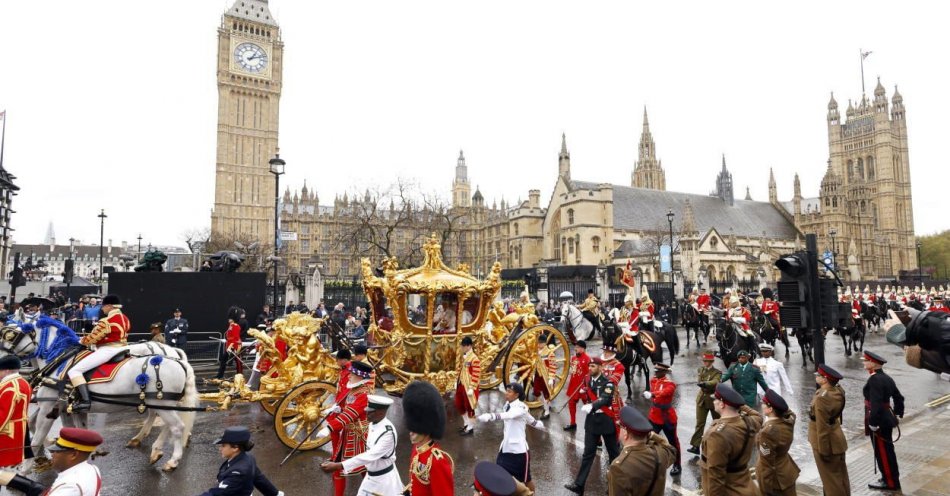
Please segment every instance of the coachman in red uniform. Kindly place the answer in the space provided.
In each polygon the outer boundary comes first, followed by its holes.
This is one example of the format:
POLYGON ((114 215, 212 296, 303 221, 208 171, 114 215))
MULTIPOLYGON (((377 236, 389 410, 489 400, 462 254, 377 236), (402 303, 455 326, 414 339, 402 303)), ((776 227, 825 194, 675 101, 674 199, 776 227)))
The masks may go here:
POLYGON ((14 355, 8 355, 0 358, 0 417, 0 467, 12 467, 20 464, 24 459, 24 446, 27 445, 28 409, 31 398, 32 392, 28 382, 20 376, 21 361, 14 355))
POLYGON ((454 496, 454 462, 451 456, 440 448, 438 441, 444 433, 446 421, 445 405, 438 390, 430 383, 423 381, 414 381, 408 385, 402 398, 403 417, 413 445, 409 468, 410 481, 405 490, 405 494, 412 496, 454 496))
POLYGON ((474 413, 478 401, 480 386, 480 359, 473 349, 473 342, 471 337, 465 336, 460 343, 460 352, 461 358, 458 363, 457 382, 454 404, 457 411, 462 417, 464 424, 460 431, 461 435, 470 435, 474 433, 475 417, 474 413))
MULTIPOLYGON (((612 415, 615 420, 617 419, 624 403, 620 395, 619 386, 624 379, 625 367, 616 357, 617 350, 615 345, 608 343, 603 345, 603 352, 601 358, 603 363, 601 369, 603 374, 615 385, 614 390, 614 400, 611 406, 612 415)), ((618 437, 620 425, 615 422, 618 437)))
POLYGON ((587 390, 589 389, 588 381, 589 375, 589 365, 591 361, 591 357, 586 353, 587 346, 585 341, 582 340, 577 342, 575 349, 575 355, 571 357, 569 373, 568 392, 568 408, 570 416, 570 424, 563 429, 566 431, 572 431, 577 429, 576 418, 577 402, 581 402, 585 404, 588 402, 587 390))
MULTIPOLYGON (((365 452, 368 426, 365 410, 368 404, 368 395, 372 390, 375 380, 373 367, 363 362, 352 362, 350 366, 347 387, 347 394, 341 403, 337 403, 323 412, 327 416, 326 425, 316 436, 320 438, 331 437, 333 454, 330 460, 338 463, 365 452)), ((346 480, 341 471, 333 472, 334 496, 344 496, 346 487, 346 480)), ((366 469, 361 467, 355 471, 348 471, 348 475, 362 473, 366 469)))
POLYGON ((677 414, 672 402, 676 389, 676 384, 668 377, 671 367, 665 364, 657 363, 654 368, 655 376, 650 383, 650 391, 642 393, 644 397, 652 401, 652 405, 649 411, 648 417, 655 433, 663 432, 672 446, 676 448, 676 459, 669 474, 678 475, 681 471, 681 462, 680 445, 677 433, 677 414))
POLYGON ((539 419, 544 421, 550 417, 551 390, 556 384, 557 379, 556 374, 557 367, 554 354, 554 348, 548 345, 548 336, 541 334, 538 339, 535 373, 532 382, 532 389, 534 396, 542 398, 543 408, 543 412, 539 419))
POLYGON ((81 339, 80 344, 96 349, 94 352, 83 359, 66 372, 79 397, 79 400, 72 405, 73 411, 87 411, 91 406, 87 385, 83 374, 96 368, 109 361, 127 345, 127 338, 131 325, 129 319, 121 311, 121 299, 116 295, 108 295, 103 298, 101 310, 106 314, 105 318, 99 320, 93 330, 81 339))

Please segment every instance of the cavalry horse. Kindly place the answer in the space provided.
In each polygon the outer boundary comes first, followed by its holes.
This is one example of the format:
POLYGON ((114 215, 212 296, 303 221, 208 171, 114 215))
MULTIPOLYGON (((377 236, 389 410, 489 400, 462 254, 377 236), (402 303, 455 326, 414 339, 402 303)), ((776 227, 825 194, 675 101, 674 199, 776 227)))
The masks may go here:
MULTIPOLYGON (((162 430, 152 447, 149 463, 155 463, 163 456, 162 447, 170 435, 174 447, 172 457, 163 465, 163 470, 170 471, 177 468, 190 435, 199 401, 194 372, 181 350, 154 342, 127 345, 111 363, 125 357, 124 362, 112 368, 109 382, 90 381, 89 388, 93 406, 89 413, 112 413, 137 408, 140 413, 149 412, 144 426, 134 440, 143 438, 151 427, 155 414, 163 420, 162 430)), ((71 413, 68 403, 69 395, 61 392, 67 390, 69 382, 65 377, 65 370, 84 350, 74 332, 63 323, 43 316, 35 326, 5 326, 0 341, 0 354, 15 354, 22 359, 35 359, 39 367, 29 378, 35 391, 34 398, 39 406, 31 413, 32 437, 32 449, 37 455, 37 463, 42 465, 45 441, 57 416, 61 415, 65 427, 86 427, 87 413, 71 413)), ((95 378, 100 368, 91 373, 95 378)))
POLYGON ((793 336, 795 336, 801 349, 803 360, 802 368, 806 368, 809 359, 815 364, 813 353, 813 334, 811 330, 807 328, 801 328, 793 330, 793 336))
POLYGON ((708 316, 700 312, 693 306, 687 303, 683 306, 681 324, 686 328, 686 340, 687 350, 689 349, 690 341, 690 331, 692 330, 698 350, 701 346, 705 346, 708 342, 709 332, 708 316), (703 345, 699 343, 700 331, 703 335, 703 345))
POLYGON ((672 365, 676 355, 679 351, 679 342, 676 329, 672 324, 656 321, 652 321, 646 324, 640 323, 640 331, 630 330, 630 324, 626 322, 620 322, 617 326, 617 331, 608 338, 616 343, 617 351, 617 358, 624 366, 625 382, 628 390, 627 399, 632 398, 632 375, 635 369, 644 375, 645 386, 649 388, 650 372, 645 360, 650 359, 654 364, 663 362, 664 353, 661 345, 665 342, 670 354, 670 361, 668 365, 672 365))
POLYGON ((582 340, 588 341, 594 337, 595 329, 593 325, 585 318, 580 310, 571 302, 566 301, 561 303, 561 313, 565 326, 564 330, 566 335, 570 337, 573 343, 582 340))
POLYGON ((781 327, 777 328, 773 325, 772 321, 764 314, 757 310, 753 314, 753 322, 751 328, 757 330, 761 337, 762 341, 767 343, 774 348, 777 341, 781 341, 785 347, 785 357, 787 361, 790 356, 790 343, 785 329, 781 327))
POLYGON ((866 330, 864 320, 859 312, 857 316, 849 316, 850 325, 837 328, 838 334, 841 336, 845 350, 845 356, 851 356, 852 352, 857 353, 863 352, 866 330))
POLYGON ((727 368, 737 360, 738 353, 743 350, 747 351, 750 355, 750 362, 752 362, 758 354, 758 345, 761 340, 759 336, 753 331, 748 331, 749 337, 742 336, 737 324, 728 319, 724 318, 726 311, 722 309, 711 307, 709 311, 712 315, 712 319, 715 323, 720 357, 727 368))

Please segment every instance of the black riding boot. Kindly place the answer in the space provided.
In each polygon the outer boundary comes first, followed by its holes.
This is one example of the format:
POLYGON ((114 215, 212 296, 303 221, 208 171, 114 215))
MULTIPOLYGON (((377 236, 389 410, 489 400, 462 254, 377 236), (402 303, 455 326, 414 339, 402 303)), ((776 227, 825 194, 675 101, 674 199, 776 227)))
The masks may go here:
POLYGON ((87 384, 76 385, 74 390, 78 393, 79 401, 72 402, 72 411, 77 412, 88 411, 91 407, 91 402, 87 384))

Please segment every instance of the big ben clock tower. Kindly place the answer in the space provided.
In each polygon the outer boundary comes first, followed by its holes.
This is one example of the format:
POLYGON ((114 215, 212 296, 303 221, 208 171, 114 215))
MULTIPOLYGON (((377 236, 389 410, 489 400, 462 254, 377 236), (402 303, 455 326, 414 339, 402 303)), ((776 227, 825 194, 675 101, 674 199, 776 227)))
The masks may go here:
POLYGON ((217 78, 218 92, 218 110, 215 193, 211 227, 213 236, 232 236, 239 234, 266 241, 273 238, 275 185, 269 170, 268 160, 275 155, 278 144, 279 101, 282 83, 282 44, 278 25, 270 13, 267 0, 236 0, 224 14, 218 32, 217 78))

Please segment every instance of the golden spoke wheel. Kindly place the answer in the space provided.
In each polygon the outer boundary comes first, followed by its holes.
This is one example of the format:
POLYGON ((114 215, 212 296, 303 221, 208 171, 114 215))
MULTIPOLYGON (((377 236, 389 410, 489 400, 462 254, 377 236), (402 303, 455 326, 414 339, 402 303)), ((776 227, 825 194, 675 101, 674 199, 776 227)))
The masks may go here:
MULTIPOLYGON (((260 400, 259 403, 262 409, 272 416, 274 415, 283 396, 275 395, 277 397, 271 398, 265 398, 260 400)), ((275 372, 273 366, 271 370, 264 377, 277 378, 279 375, 275 372)), ((260 386, 263 391, 266 385, 262 384, 260 386)))
POLYGON ((526 398, 525 403, 529 408, 537 408, 543 405, 543 391, 548 390, 551 400, 565 387, 568 378, 570 353, 568 340, 560 331, 549 325, 538 325, 525 330, 515 341, 506 357, 503 369, 506 383, 519 382, 524 385, 526 398), (539 350, 539 337, 544 337, 545 348, 539 350), (543 358, 551 365, 550 370, 544 364, 543 358), (550 383, 553 378, 553 387, 550 383))
POLYGON ((317 381, 308 381, 297 386, 285 395, 279 402, 274 414, 274 426, 276 435, 285 446, 292 448, 297 447, 310 433, 315 433, 300 446, 300 450, 311 450, 319 447, 330 441, 330 437, 318 438, 314 435, 323 419, 322 411, 334 403, 336 389, 333 384, 317 381))
POLYGON ((488 374, 482 373, 479 386, 481 390, 486 390, 493 389, 503 382, 504 376, 504 369, 503 363, 495 367, 494 373, 488 374))

